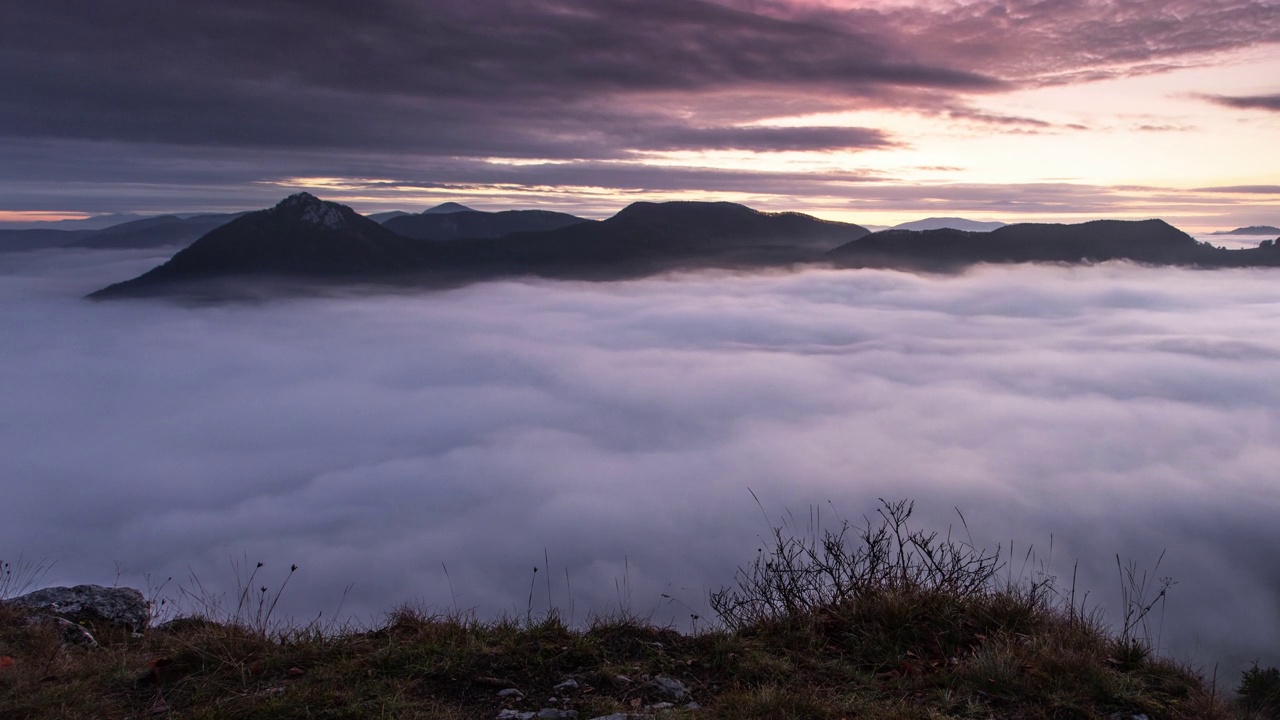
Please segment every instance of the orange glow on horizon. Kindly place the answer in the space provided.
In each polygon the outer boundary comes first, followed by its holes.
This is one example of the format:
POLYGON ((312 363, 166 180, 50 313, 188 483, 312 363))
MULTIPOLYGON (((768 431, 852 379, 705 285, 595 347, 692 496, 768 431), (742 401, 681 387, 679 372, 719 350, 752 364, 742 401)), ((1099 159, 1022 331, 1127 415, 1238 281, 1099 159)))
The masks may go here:
POLYGON ((14 211, 0 210, 0 223, 56 222, 66 220, 80 220, 87 219, 94 216, 89 214, 80 212, 52 211, 14 211))

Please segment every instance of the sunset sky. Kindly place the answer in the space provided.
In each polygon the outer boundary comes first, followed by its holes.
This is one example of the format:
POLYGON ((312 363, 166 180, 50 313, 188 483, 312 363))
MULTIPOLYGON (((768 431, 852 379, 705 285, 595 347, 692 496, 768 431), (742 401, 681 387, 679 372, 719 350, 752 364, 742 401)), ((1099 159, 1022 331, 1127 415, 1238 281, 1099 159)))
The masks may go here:
POLYGON ((19 222, 107 213, 223 211, 263 207, 300 188, 366 212, 422 209, 449 199, 487 210, 538 206, 600 218, 635 200, 714 199, 882 226, 938 214, 1012 222, 1162 217, 1190 232, 1280 221, 1280 0, 367 0, 15 1, 0 25, 0 222, 19 222))

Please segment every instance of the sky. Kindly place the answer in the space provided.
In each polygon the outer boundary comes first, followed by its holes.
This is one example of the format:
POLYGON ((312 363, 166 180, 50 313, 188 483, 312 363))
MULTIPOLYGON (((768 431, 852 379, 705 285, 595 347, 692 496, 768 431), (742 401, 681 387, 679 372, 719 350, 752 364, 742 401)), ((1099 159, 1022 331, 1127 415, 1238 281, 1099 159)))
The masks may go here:
POLYGON ((504 281, 433 293, 373 293, 198 306, 148 301, 86 302, 82 294, 163 260, 150 251, 66 251, 0 254, 0 455, 4 460, 0 558, 52 562, 46 584, 122 584, 183 602, 181 590, 235 593, 234 563, 265 563, 261 582, 274 589, 297 563, 280 611, 297 619, 348 617, 374 624, 398 603, 525 615, 534 567, 539 567, 533 611, 546 612, 547 558, 553 571, 550 601, 575 622, 622 605, 666 623, 708 613, 706 592, 732 583, 736 566, 752 561, 770 524, 818 508, 831 528, 837 515, 859 522, 883 498, 916 501, 916 528, 959 531, 958 507, 979 546, 1014 548, 1013 577, 1031 577, 1043 567, 1068 584, 1078 560, 1079 595, 1118 618, 1117 557, 1174 581, 1159 641, 1163 651, 1234 678, 1253 659, 1280 665, 1280 497, 1274 482, 1280 459, 1280 301, 1271 269, 1203 271, 1110 264, 1088 267, 994 266, 942 277, 883 271, 678 275, 615 283, 504 281))
POLYGON ((604 218, 634 200, 714 199, 882 226, 941 214, 1007 222, 1162 217, 1191 232, 1280 222, 1280 0, 376 0, 58 1, 16 0, 0 27, 0 224, 82 217, 93 214, 228 211, 264 207, 299 189, 366 211, 419 210, 449 200, 488 210, 536 207, 604 218))

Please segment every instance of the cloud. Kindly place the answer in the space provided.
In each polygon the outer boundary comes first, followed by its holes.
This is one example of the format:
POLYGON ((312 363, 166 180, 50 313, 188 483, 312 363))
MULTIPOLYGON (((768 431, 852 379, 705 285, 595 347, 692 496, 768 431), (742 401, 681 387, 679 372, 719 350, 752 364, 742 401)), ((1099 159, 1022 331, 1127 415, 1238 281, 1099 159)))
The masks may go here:
POLYGON ((8 210, 107 211, 239 210, 273 201, 271 182, 300 177, 386 178, 411 186, 518 189, 500 198, 508 206, 532 197, 580 212, 604 212, 604 190, 652 187, 656 193, 735 193, 772 202, 788 184, 814 210, 831 204, 851 183, 871 178, 892 181, 882 170, 841 163, 843 172, 769 172, 769 157, 747 171, 700 168, 699 152, 810 153, 911 149, 916 121, 859 120, 856 127, 779 127, 779 120, 873 110, 953 120, 1007 133, 1046 134, 1096 127, 1037 115, 1021 107, 990 111, 992 95, 1044 85, 1078 83, 1215 62, 1218 53, 1280 40, 1280 10, 1274 1, 994 0, 961 3, 711 2, 704 0, 377 0, 359 5, 293 0, 157 3, 125 0, 110 5, 73 0, 59 3, 24 3, 0 27, 0 192, 8 210), (682 167, 662 170, 640 165, 651 152, 686 152, 682 167), (545 178, 489 160, 530 162, 545 178))
POLYGON ((1162 133, 1169 132, 1191 132, 1200 129, 1189 125, 1161 124, 1140 124, 1132 127, 1133 131, 1162 133))
POLYGON ((863 128, 805 126, 807 127, 737 127, 703 128, 673 127, 652 129, 641 134, 645 139, 630 144, 637 149, 648 150, 753 150, 759 152, 842 150, 884 148, 893 145, 887 133, 879 130, 863 128))
MULTIPOLYGON (((679 128, 682 147, 723 148, 726 135, 773 150, 769 133, 750 134, 735 126, 765 118, 782 103, 794 114, 824 107, 963 107, 963 94, 1014 88, 1019 82, 1056 82, 1074 73, 1115 72, 1119 64, 1138 72, 1154 61, 1280 40, 1280 10, 1270 2, 1000 1, 871 9, 752 3, 749 11, 701 0, 440 1, 380 0, 359 7, 327 2, 200 2, 166 6, 126 0, 105 11, 97 4, 78 0, 55 5, 27 4, 7 20, 0 48, 0 66, 13 69, 0 79, 0 132, 13 137, 264 148, 392 150, 445 155, 600 158, 629 148, 618 141, 633 135, 640 146, 679 128), (768 103, 726 101, 726 94, 768 96, 768 103), (709 127, 697 117, 708 112, 733 117, 709 127)), ((865 146, 844 136, 818 144, 816 131, 797 147, 826 149, 865 146)), ((1037 125, 1042 120, 993 116, 984 120, 1037 125)))
MULTIPOLYGON (((754 167, 704 168, 635 161, 497 162, 481 159, 353 152, 304 152, 158 147, 58 141, 0 143, 0 195, 13 210, 109 212, 122 206, 144 212, 237 211, 267 207, 300 188, 369 212, 393 209, 418 211, 451 199, 486 210, 536 207, 606 218, 634 200, 711 199, 738 201, 766 211, 798 210, 864 224, 872 221, 867 214, 893 212, 904 221, 935 215, 975 215, 1010 222, 1030 219, 1060 222, 1069 217, 1162 217, 1185 229, 1221 229, 1253 224, 1276 224, 1275 205, 1264 202, 1267 186, 1246 186, 1256 193, 1211 188, 1109 187, 1069 181, 992 184, 936 181, 907 183, 868 166, 781 170, 754 167), (82 172, 79 183, 62 179, 67 172, 82 172)), ((920 171, 958 173, 960 168, 926 167, 920 171)))
POLYGON ((1037 85, 1084 82, 1115 77, 1150 74, 1213 61, 1211 55, 1280 40, 1280 5, 1272 0, 1231 0, 1227 2, 1192 0, 978 0, 970 3, 912 2, 875 10, 862 2, 835 0, 828 2, 763 2, 744 0, 729 3, 775 16, 879 31, 895 37, 914 36, 921 60, 977 69, 1006 80, 1020 80, 1037 85))
POLYGON ((1216 104, 1237 109, 1257 109, 1275 111, 1280 111, 1280 94, 1274 95, 1240 96, 1205 95, 1199 97, 1216 104))
POLYGON ((1196 192, 1224 193, 1231 194, 1241 194, 1280 195, 1280 185, 1239 185, 1235 186, 1216 186, 1212 187, 1198 188, 1196 192))
MULTIPOLYGON (((314 146, 430 152, 448 155, 595 156, 629 126, 671 123, 675 116, 647 111, 659 94, 689 95, 711 91, 765 89, 799 98, 808 93, 861 98, 884 86, 990 90, 1001 83, 979 73, 921 64, 869 34, 759 16, 698 0, 562 0, 558 2, 371 2, 356 11, 345 5, 280 1, 268 3, 196 3, 162 7, 128 0, 106 13, 87 1, 48 7, 33 4, 17 11, 0 51, 5 66, 22 69, 6 79, 0 101, 0 131, 17 136, 294 148, 314 146)), ((722 146, 725 130, 704 133, 713 148, 722 146)), ((750 107, 739 107, 739 120, 754 115, 750 107)), ((687 143, 699 135, 692 125, 683 137, 687 143)), ((758 133, 768 148, 769 133, 758 133)))
MULTIPOLYGON (((234 589, 228 558, 264 560, 270 583, 293 562, 302 566, 283 600, 295 615, 332 614, 347 583, 356 583, 344 609, 366 617, 413 598, 441 608, 453 602, 440 564, 446 564, 461 608, 524 613, 531 568, 551 556, 554 603, 585 615, 621 602, 675 620, 688 611, 663 603, 663 591, 706 614, 705 591, 728 582, 766 529, 748 487, 772 517, 817 506, 857 519, 880 497, 915 498, 921 525, 945 528, 959 506, 982 544, 1034 543, 1062 577, 1079 557, 1082 587, 1114 609, 1114 553, 1150 564, 1167 547, 1162 573, 1177 578, 1161 640, 1167 647, 1236 668, 1255 656, 1274 665, 1280 536, 1273 481, 1280 445, 1279 343, 1272 340, 1274 281, 1269 271, 1204 272, 1109 265, 1092 268, 988 268, 944 279, 883 272, 679 276, 621 283, 502 282, 435 294, 364 295, 204 307, 124 302, 104 306, 78 300, 83 292, 156 263, 147 253, 36 253, 0 258, 1 379, 0 447, 9 479, 0 516, 0 549, 56 561, 53 582, 112 582, 119 561, 125 584, 169 577, 184 583, 189 566, 210 588, 234 589)), ((534 611, 547 607, 540 584, 534 611)))

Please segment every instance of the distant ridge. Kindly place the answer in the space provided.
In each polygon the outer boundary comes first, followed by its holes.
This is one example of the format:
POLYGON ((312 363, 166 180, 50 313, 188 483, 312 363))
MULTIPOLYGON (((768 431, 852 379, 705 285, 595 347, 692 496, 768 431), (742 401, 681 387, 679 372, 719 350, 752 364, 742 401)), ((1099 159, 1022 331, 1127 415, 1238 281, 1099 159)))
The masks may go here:
POLYGON ((889 229, 906 230, 927 230, 950 229, 974 232, 990 232, 1005 226, 1006 223, 977 221, 954 217, 931 217, 898 225, 889 229))
POLYGON ((210 232, 160 266, 136 278, 110 286, 90 295, 95 299, 157 295, 235 294, 235 283, 254 279, 269 283, 282 280, 316 283, 391 282, 430 287, 523 275, 557 278, 606 279, 638 277, 679 269, 783 267, 799 263, 821 262, 826 251, 868 233, 858 225, 825 221, 797 213, 764 213, 731 203, 635 203, 604 222, 584 221, 551 230, 519 232, 495 238, 467 238, 444 242, 426 242, 402 236, 346 207, 302 193, 288 197, 273 208, 250 213, 210 232))
POLYGON ((1261 226, 1249 226, 1226 231, 1218 231, 1209 234, 1218 236, 1233 235, 1268 236, 1280 235, 1280 228, 1267 225, 1261 226))
POLYGON ((567 214, 540 210, 516 210, 496 212, 483 212, 468 209, 456 203, 447 203, 416 215, 408 214, 386 220, 383 224, 389 229, 404 236, 422 240, 443 241, 464 238, 496 238, 510 233, 551 230, 571 225, 593 221, 567 214))
POLYGON ((477 212, 471 208, 455 202, 447 202, 426 210, 423 214, 448 214, 460 212, 477 212))
POLYGON ((0 232, 6 232, 22 230, 69 231, 92 230, 99 230, 131 221, 145 219, 150 216, 135 214, 106 214, 83 218, 52 221, 10 222, 0 223, 0 232))
POLYGON ((372 214, 365 216, 370 219, 381 224, 393 218, 410 215, 410 213, 403 211, 389 211, 385 212, 372 214))
POLYGON ((880 268, 951 273, 976 263, 1048 263, 1081 264, 1123 259, 1146 264, 1210 267, 1280 267, 1280 243, 1265 241, 1253 248, 1229 250, 1203 243, 1161 220, 1127 221, 1104 220, 1077 224, 1015 224, 987 232, 955 230, 888 230, 872 234, 861 226, 823 220, 797 213, 767 213, 729 202, 636 202, 604 221, 582 221, 549 230, 516 232, 494 237, 468 237, 445 241, 424 241, 397 234, 388 227, 398 220, 502 216, 472 211, 396 218, 383 226, 345 206, 299 192, 268 209, 250 213, 214 229, 158 267, 138 277, 92 293, 94 299, 159 295, 214 297, 243 294, 252 280, 252 293, 295 292, 298 285, 398 284, 409 287, 444 287, 515 276, 594 280, 624 279, 682 270, 787 268, 811 263, 845 268, 880 268))
POLYGON ((211 231, 161 265, 136 278, 104 288, 89 296, 96 299, 158 294, 195 282, 248 276, 347 279, 392 275, 421 266, 421 243, 398 235, 346 206, 321 200, 305 192, 290 196, 271 208, 249 213, 211 231))
POLYGON ((580 223, 550 231, 515 233, 486 241, 468 241, 465 246, 474 267, 487 272, 595 279, 635 277, 677 269, 783 267, 799 263, 820 262, 828 250, 868 233, 862 226, 822 220, 798 213, 766 213, 729 202, 636 202, 605 221, 580 223))
POLYGON ((240 214, 211 214, 188 216, 167 215, 132 220, 97 230, 36 229, 28 230, 0 230, 0 252, 13 252, 59 248, 119 249, 150 248, 187 245, 217 227, 238 217, 240 214))
POLYGON ((829 255, 838 267, 874 267, 949 272, 977 263, 1067 263, 1074 264, 1124 260, 1156 265, 1185 265, 1207 267, 1280 266, 1280 248, 1267 246, 1229 251, 1199 241, 1161 220, 1127 221, 1101 220, 1074 225, 1046 224, 1021 224, 1009 225, 990 232, 970 232, 948 229, 920 231, 890 230, 872 234, 834 250, 829 255))

